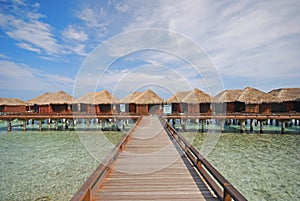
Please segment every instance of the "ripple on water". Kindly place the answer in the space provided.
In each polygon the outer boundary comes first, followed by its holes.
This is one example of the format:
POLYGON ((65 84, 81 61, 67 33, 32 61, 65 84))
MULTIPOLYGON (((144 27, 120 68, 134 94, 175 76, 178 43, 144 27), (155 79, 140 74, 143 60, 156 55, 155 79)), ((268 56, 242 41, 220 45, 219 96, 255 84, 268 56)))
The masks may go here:
MULTIPOLYGON (((91 157, 82 144, 78 136, 78 132, 72 131, 25 131, 15 131, 8 133, 3 130, 0 134, 0 150, 1 154, 0 167, 0 200, 35 200, 39 201, 46 200, 69 200, 72 196, 98 165, 98 161, 91 157)), ((124 133, 118 132, 102 132, 95 135, 106 135, 112 143, 116 143, 124 133)), ((80 134, 88 135, 89 131, 84 132, 82 130, 80 134)), ((108 153, 101 153, 104 155, 108 153)))
MULTIPOLYGON (((250 200, 300 200, 300 145, 300 134, 291 135, 269 134, 251 134, 223 133, 217 144, 207 158, 243 195, 250 200)), ((182 133, 189 139, 194 141, 192 143, 199 151, 207 134, 197 133, 195 138, 189 137, 195 135, 195 133, 182 133)))

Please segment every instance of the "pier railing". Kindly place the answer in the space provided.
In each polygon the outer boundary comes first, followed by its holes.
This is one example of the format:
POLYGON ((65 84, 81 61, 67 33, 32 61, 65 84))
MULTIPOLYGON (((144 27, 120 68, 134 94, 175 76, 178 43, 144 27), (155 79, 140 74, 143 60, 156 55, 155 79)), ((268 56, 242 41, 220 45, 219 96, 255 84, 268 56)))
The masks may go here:
POLYGON ((120 153, 124 149, 130 138, 132 133, 137 125, 138 125, 141 119, 141 117, 139 117, 134 125, 119 142, 116 146, 114 150, 107 156, 103 163, 101 163, 88 179, 86 181, 83 185, 75 194, 71 199, 71 201, 90 201, 93 196, 111 170, 111 166, 112 164, 116 159, 120 153))
POLYGON ((189 142, 168 123, 164 119, 160 118, 160 119, 166 130, 177 142, 193 164, 197 169, 208 184, 218 197, 220 200, 225 201, 235 200, 236 201, 246 201, 247 199, 228 181, 201 155, 189 142))

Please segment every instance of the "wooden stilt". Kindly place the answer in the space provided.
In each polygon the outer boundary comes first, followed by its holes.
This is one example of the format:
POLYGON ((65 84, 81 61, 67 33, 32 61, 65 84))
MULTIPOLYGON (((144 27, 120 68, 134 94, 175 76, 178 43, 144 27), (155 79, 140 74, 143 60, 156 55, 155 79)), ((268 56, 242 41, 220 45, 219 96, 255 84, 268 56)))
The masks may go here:
POLYGON ((8 121, 7 131, 10 132, 12 128, 11 121, 8 121))
POLYGON ((201 125, 202 123, 201 128, 201 132, 204 132, 204 121, 206 120, 201 120, 201 125))
POLYGON ((220 124, 220 128, 221 132, 224 132, 224 120, 220 120, 219 122, 220 124))
POLYGON ((253 128, 253 123, 254 125, 253 120, 252 118, 250 121, 250 130, 252 133, 254 129, 253 128))
POLYGON ((260 132, 262 135, 263 131, 263 126, 264 122, 262 121, 260 121, 260 132))
POLYGON ((22 125, 22 130, 25 131, 26 131, 26 120, 22 120, 22 124, 21 127, 22 125))
POLYGON ((286 134, 286 122, 285 121, 281 121, 281 132, 282 134, 286 134))
POLYGON ((58 118, 55 122, 55 130, 58 130, 58 118))
POLYGON ((42 131, 42 120, 40 120, 38 121, 39 125, 39 130, 42 131))
POLYGON ((240 120, 240 131, 241 133, 245 133, 245 124, 246 120, 240 120))

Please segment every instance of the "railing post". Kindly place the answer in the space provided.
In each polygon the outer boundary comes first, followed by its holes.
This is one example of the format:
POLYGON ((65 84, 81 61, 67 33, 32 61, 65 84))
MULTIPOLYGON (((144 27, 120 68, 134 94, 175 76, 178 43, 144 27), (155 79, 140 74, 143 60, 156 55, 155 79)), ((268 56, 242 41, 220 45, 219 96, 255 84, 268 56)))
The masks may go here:
POLYGON ((223 201, 232 201, 232 199, 229 193, 224 189, 224 192, 223 201))
POLYGON ((82 201, 90 201, 91 199, 91 189, 88 189, 88 190, 84 197, 82 201))

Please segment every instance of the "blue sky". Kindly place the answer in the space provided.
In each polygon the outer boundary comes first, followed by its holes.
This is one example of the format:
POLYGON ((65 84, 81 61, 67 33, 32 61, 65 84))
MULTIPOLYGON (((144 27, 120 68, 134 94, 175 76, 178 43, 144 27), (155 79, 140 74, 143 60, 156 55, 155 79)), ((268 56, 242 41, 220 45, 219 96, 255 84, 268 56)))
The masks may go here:
MULTIPOLYGON (((82 74, 95 48, 120 34, 142 29, 155 28, 177 33, 196 43, 211 60, 219 76, 216 80, 220 88, 231 89, 243 88, 251 86, 267 92, 274 88, 289 87, 300 87, 300 80, 299 61, 300 55, 300 1, 288 0, 256 1, 252 0, 238 1, 233 0, 217 1, 204 0, 186 1, 162 1, 158 0, 148 1, 98 1, 84 0, 62 1, 42 1, 0 0, 0 97, 14 97, 27 100, 46 92, 51 92, 62 90, 78 96, 82 94, 76 92, 78 82, 86 89, 91 90, 107 89, 120 98, 134 90, 143 90, 150 87, 165 98, 177 90, 190 90, 196 87, 215 95, 216 91, 210 90, 212 83, 205 80, 206 72, 195 72, 194 68, 181 57, 170 52, 150 49, 145 49, 133 51, 137 45, 134 37, 129 37, 123 45, 129 46, 133 50, 125 55, 119 55, 109 67, 89 72, 95 79, 82 74)), ((170 37, 167 42, 179 44, 180 40, 174 40, 170 37)), ((186 47, 185 54, 195 49, 186 47)), ((151 43, 151 39, 145 38, 145 43, 151 43)))

